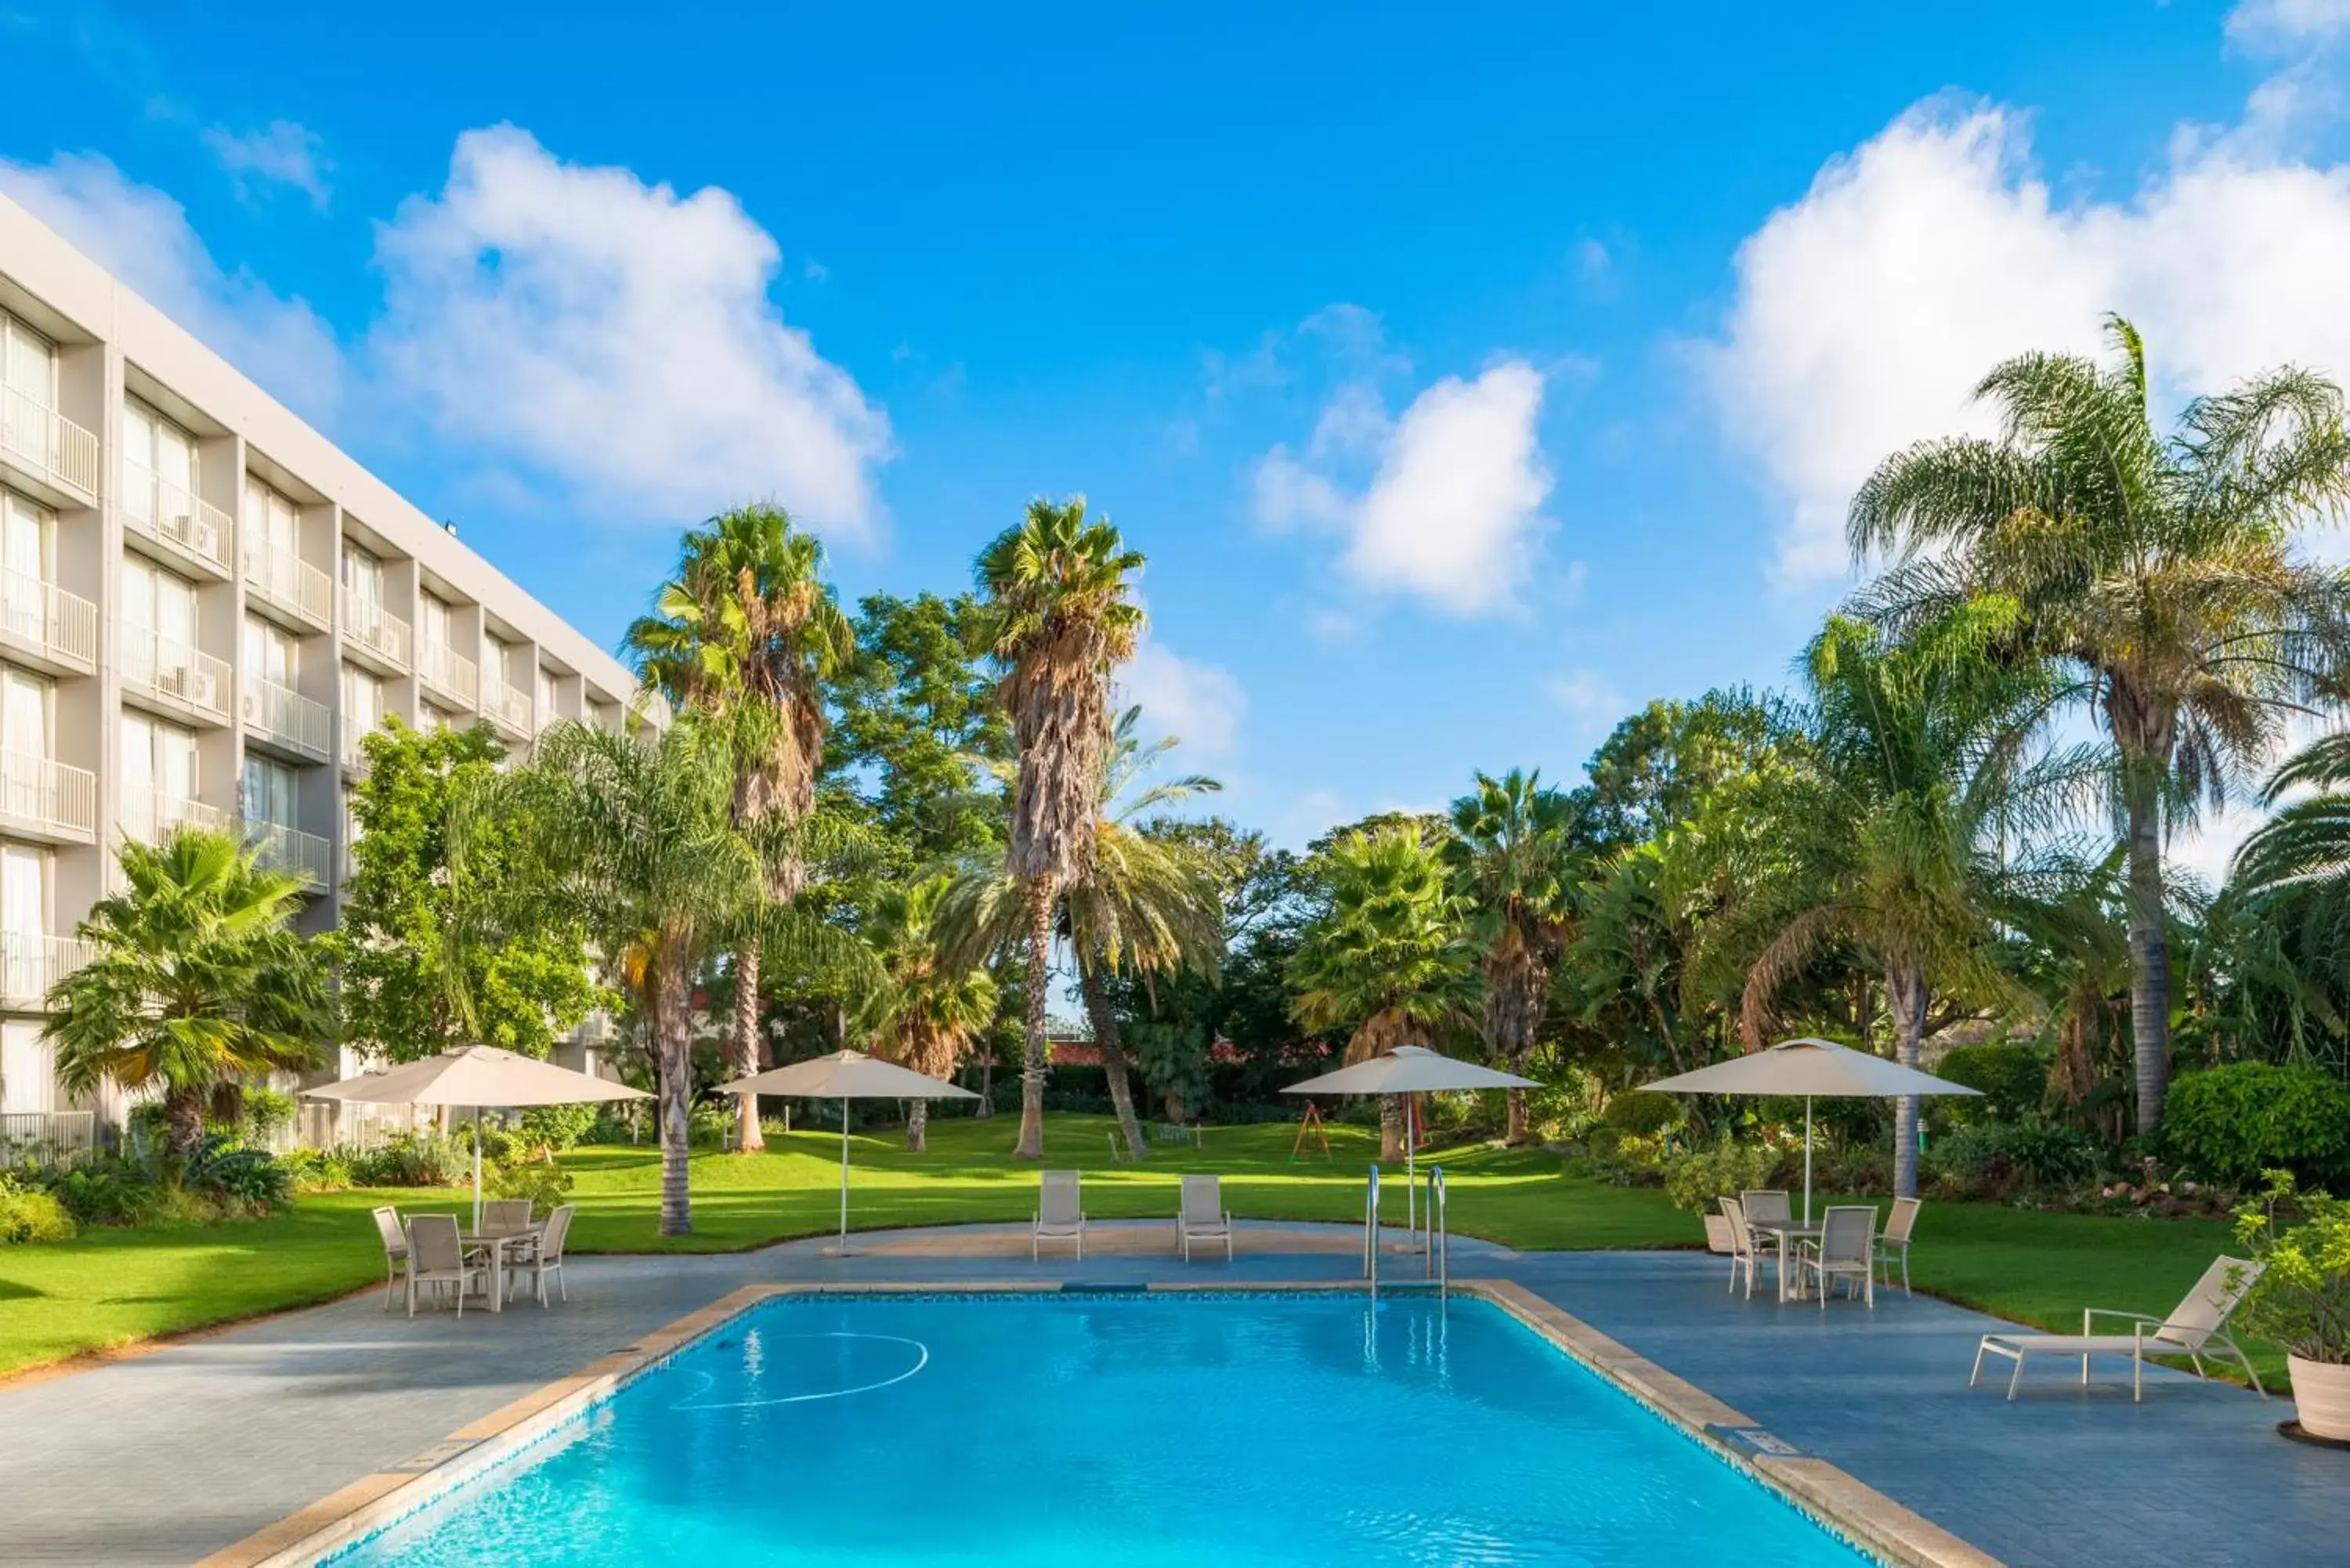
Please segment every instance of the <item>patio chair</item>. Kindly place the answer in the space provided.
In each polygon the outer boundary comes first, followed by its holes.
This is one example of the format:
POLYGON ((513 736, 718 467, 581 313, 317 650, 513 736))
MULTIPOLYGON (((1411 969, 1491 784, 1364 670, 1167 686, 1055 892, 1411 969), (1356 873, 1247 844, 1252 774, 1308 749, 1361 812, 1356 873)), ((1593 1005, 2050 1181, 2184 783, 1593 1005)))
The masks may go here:
POLYGON ((481 1229, 484 1234, 506 1235, 526 1231, 532 1220, 532 1203, 529 1199, 493 1199, 484 1201, 481 1229))
POLYGON ((1040 1242, 1048 1240, 1074 1240, 1078 1259, 1082 1261, 1086 1223, 1081 1203, 1081 1172, 1075 1170, 1048 1170, 1041 1173, 1039 1204, 1032 1222, 1032 1262, 1038 1259, 1040 1242))
POLYGON ((1213 1174, 1190 1174, 1182 1177, 1179 1217, 1179 1231, 1184 1262, 1190 1262, 1193 1241, 1222 1241, 1228 1263, 1232 1261, 1232 1234, 1230 1214, 1222 1207, 1219 1178, 1213 1174))
POLYGON ((390 1311, 397 1297, 400 1274, 407 1262, 409 1249, 406 1234, 396 1206, 383 1206, 371 1210, 386 1254, 387 1271, 387 1293, 384 1311, 390 1311))
POLYGON ((1765 1257, 1764 1249, 1746 1222, 1742 1205, 1739 1199, 1723 1196, 1718 1201, 1721 1210, 1720 1218, 1730 1231, 1731 1265, 1729 1290, 1735 1292, 1742 1270, 1745 1280, 1745 1294, 1751 1300, 1759 1269, 1765 1257))
POLYGON ((1874 1235, 1877 1214, 1873 1205, 1833 1206, 1825 1210, 1818 1239, 1806 1242, 1797 1260, 1797 1286, 1807 1277, 1817 1280, 1821 1309, 1825 1311, 1832 1282, 1843 1279, 1852 1295, 1865 1295, 1867 1306, 1874 1309, 1874 1235))
POLYGON ((457 1316, 462 1317, 464 1294, 469 1285, 486 1285, 489 1271, 481 1249, 466 1249, 461 1241, 457 1220, 452 1215, 415 1215, 408 1220, 408 1270, 406 1278, 408 1315, 414 1317, 418 1285, 455 1285, 457 1316))
POLYGON ((535 1276, 535 1295, 543 1309, 546 1304, 545 1287, 551 1275, 558 1286, 561 1299, 567 1302, 567 1290, 563 1274, 565 1249, 568 1228, 577 1211, 575 1204, 564 1204, 554 1209, 541 1231, 527 1243, 518 1243, 507 1278, 518 1285, 521 1275, 527 1272, 535 1276))
POLYGON ((2227 1324, 2265 1267, 2256 1262, 2223 1256, 2217 1259, 2168 1317, 2159 1319, 2116 1309, 2085 1308, 2081 1335, 1992 1333, 1982 1336, 1968 1386, 1975 1386, 1986 1353, 2009 1357, 2013 1365, 2007 1398, 2013 1400, 2029 1355, 2039 1354, 2080 1357, 2082 1386, 2088 1386, 2090 1356, 2097 1354, 2124 1355, 2132 1358, 2133 1401, 2142 1400, 2142 1373, 2148 1354, 2188 1356, 2199 1377, 2207 1377, 2201 1355, 2216 1345, 2235 1356, 2259 1395, 2267 1397, 2246 1355, 2229 1332, 2227 1324), (2129 1334, 2092 1333, 2096 1316, 2124 1319, 2132 1324, 2129 1334))
POLYGON ((1911 1295, 1908 1264, 1908 1256, 1917 1217, 1922 1206, 1920 1200, 1913 1197, 1895 1199, 1883 1230, 1877 1238, 1875 1258, 1889 1288, 1892 1265, 1898 1257, 1901 1269, 1905 1297, 1911 1295))
POLYGON ((1751 1223, 1783 1223, 1790 1221, 1793 1217, 1789 1193, 1783 1189, 1747 1189, 1740 1192, 1739 1199, 1745 1219, 1751 1223))

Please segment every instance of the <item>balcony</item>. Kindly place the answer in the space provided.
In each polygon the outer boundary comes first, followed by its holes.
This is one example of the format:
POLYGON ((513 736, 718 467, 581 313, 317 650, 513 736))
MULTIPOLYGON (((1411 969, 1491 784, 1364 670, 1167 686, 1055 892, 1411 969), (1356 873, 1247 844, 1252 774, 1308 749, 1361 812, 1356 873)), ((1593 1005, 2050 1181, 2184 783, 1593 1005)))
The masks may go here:
POLYGON ((17 834, 55 842, 95 842, 97 793, 94 774, 35 753, 5 750, 0 753, 0 825, 17 834))
POLYGON ((362 729, 346 713, 341 731, 340 762, 345 769, 354 774, 364 773, 366 766, 366 759, 362 742, 368 734, 374 732, 374 729, 362 729))
POLYGON ((424 684, 462 703, 468 711, 475 708, 478 693, 478 671, 475 663, 445 644, 428 640, 421 645, 417 671, 424 684))
POLYGON ((245 842, 257 850, 263 866, 300 875, 315 888, 324 888, 329 882, 331 861, 330 846, 326 838, 278 824, 246 819, 243 825, 245 842))
POLYGON ((243 550, 244 577, 248 587, 268 603, 322 629, 331 627, 335 602, 335 582, 327 573, 299 558, 292 549, 263 540, 246 539, 243 550))
POLYGON ((338 597, 340 622, 348 646, 361 652, 371 655, 404 672, 411 665, 411 633, 409 622, 387 610, 380 601, 360 597, 343 584, 338 597))
POLYGON ((52 984, 90 961, 91 945, 78 938, 0 931, 0 1002, 16 1008, 43 1005, 52 984))
POLYGON ((494 678, 484 684, 483 710, 494 724, 523 739, 529 739, 534 732, 534 705, 529 694, 494 678))
POLYGON ((127 785, 123 788, 118 819, 119 827, 124 837, 159 846, 182 826, 224 831, 228 823, 227 814, 203 802, 142 786, 127 785))
POLYGON ((97 436, 17 389, 0 387, 0 457, 76 504, 96 505, 99 493, 99 445, 97 436))
POLYGON ((241 711, 244 723, 271 742, 324 762, 332 753, 332 714, 328 707, 276 682, 254 679, 242 688, 241 711))
POLYGON ((224 725, 228 720, 229 670, 226 662, 127 620, 120 625, 120 676, 130 694, 173 712, 224 725))
POLYGON ((228 546, 232 520, 227 514, 147 468, 126 459, 123 464, 123 490, 120 504, 125 524, 131 531, 172 546, 174 551, 224 576, 229 568, 228 546))
POLYGON ((0 569, 0 633, 43 667, 86 674, 95 670, 98 639, 96 606, 29 573, 0 569))

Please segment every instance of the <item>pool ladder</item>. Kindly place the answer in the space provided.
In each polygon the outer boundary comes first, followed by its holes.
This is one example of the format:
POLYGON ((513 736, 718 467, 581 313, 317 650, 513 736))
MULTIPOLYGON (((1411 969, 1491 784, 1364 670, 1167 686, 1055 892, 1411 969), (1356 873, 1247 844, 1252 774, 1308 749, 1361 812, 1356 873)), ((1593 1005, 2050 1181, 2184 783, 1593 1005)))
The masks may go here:
MULTIPOLYGON (((1415 1241, 1424 1241, 1424 1278, 1435 1283, 1440 1295, 1449 1296, 1449 1211, 1446 1182, 1440 1166, 1430 1166, 1425 1176, 1426 1202, 1420 1212, 1425 1215, 1426 1231, 1420 1231, 1419 1220, 1414 1220, 1415 1241)), ((1364 1220, 1363 1270, 1375 1300, 1379 1285, 1380 1172, 1376 1163, 1369 1167, 1364 1220)))

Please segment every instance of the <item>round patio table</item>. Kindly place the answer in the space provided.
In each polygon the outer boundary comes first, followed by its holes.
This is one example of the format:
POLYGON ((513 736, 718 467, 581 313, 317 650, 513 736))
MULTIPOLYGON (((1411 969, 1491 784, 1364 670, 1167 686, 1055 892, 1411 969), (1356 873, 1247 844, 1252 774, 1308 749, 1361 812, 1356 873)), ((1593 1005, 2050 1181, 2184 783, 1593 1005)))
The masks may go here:
POLYGON ((523 1229, 491 1231, 460 1231, 461 1245, 486 1249, 491 1256, 489 1309, 494 1312, 502 1312, 506 1294, 506 1277, 509 1266, 507 1249, 515 1244, 537 1241, 546 1229, 546 1221, 536 1220, 523 1229))
POLYGON ((1819 1239, 1825 1227, 1819 1222, 1806 1223, 1795 1220, 1750 1220, 1746 1222, 1751 1231, 1762 1231, 1775 1235, 1778 1248, 1778 1300, 1783 1303, 1801 1297, 1800 1282, 1791 1291, 1790 1262, 1793 1246, 1795 1241, 1819 1239))

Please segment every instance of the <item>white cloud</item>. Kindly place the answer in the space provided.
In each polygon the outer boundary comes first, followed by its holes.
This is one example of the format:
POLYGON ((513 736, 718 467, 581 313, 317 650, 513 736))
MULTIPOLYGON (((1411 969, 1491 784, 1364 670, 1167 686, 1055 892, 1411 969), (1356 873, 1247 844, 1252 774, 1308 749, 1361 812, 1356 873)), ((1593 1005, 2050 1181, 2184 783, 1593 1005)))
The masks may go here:
POLYGON ((1575 719, 1585 723, 1611 724, 1626 713, 1628 704, 1618 690, 1601 674, 1587 669, 1577 669, 1557 676, 1545 682, 1545 691, 1555 703, 1575 719))
POLYGON ((2234 41, 2259 49, 2287 49, 2323 45, 2350 34, 2350 0, 2242 0, 2228 16, 2226 26, 2229 36, 2234 41))
POLYGON ((1223 668, 1181 657, 1154 639, 1146 639, 1117 675, 1119 702, 1139 704, 1142 711, 1141 725, 1151 736, 1172 736, 1183 742, 1178 760, 1188 757, 1203 761, 1232 755, 1246 706, 1244 692, 1232 674, 1223 668))
POLYGON ((238 135, 216 125, 203 131, 203 140, 247 200, 253 200, 274 185, 285 185, 307 193, 315 208, 324 211, 330 196, 328 177, 330 167, 323 155, 321 140, 315 133, 292 121, 278 120, 263 129, 238 135))
POLYGON ((1930 102, 1915 108, 1851 155, 1829 162, 1803 199, 1775 213, 1739 251, 1736 296, 1719 340, 1698 354, 1727 433, 1788 502, 1775 573, 1794 586, 1837 577, 1846 567, 1842 523, 1851 492, 1884 456, 1918 439, 1990 430, 1990 411, 1967 402, 1972 386, 1996 360, 2027 348, 2095 351, 2102 314, 2119 309, 2145 330, 2163 395, 2174 400, 2289 359, 2350 379, 2350 313, 2341 309, 2341 256, 2350 254, 2350 170, 2281 161, 2255 137, 2182 135, 2170 163, 2126 202, 2060 202, 2031 165, 2028 118, 2004 107, 1930 102))
POLYGON ((1347 541, 1338 562, 1346 576, 1362 588, 1419 596, 1448 613, 1465 618, 1513 609, 1547 520, 1540 512, 1553 483, 1535 430, 1544 393, 1543 374, 1523 359, 1504 359, 1471 380, 1449 376, 1425 389, 1396 418, 1368 381, 1344 381, 1325 405, 1305 455, 1277 444, 1257 464, 1252 480, 1256 514, 1268 527, 1311 525, 1342 533, 1347 541), (1340 475, 1349 463, 1367 462, 1372 469, 1367 483, 1355 490, 1340 475))
POLYGON ((468 446, 493 463, 517 463, 556 483, 586 513, 671 524, 748 497, 772 496, 822 529, 859 535, 879 526, 871 471, 889 454, 889 424, 847 372, 819 356, 806 331, 788 325, 767 295, 783 259, 777 243, 724 191, 710 187, 682 198, 667 185, 647 185, 628 170, 562 163, 523 130, 506 125, 461 135, 442 193, 410 198, 377 236, 388 306, 370 340, 390 389, 418 401, 444 439, 468 446))
POLYGON ((225 272, 193 231, 181 205, 161 191, 130 181, 110 161, 94 154, 60 153, 45 166, 0 161, 0 189, 280 400, 312 417, 323 420, 340 400, 342 359, 331 332, 304 301, 279 296, 246 269, 225 272))

